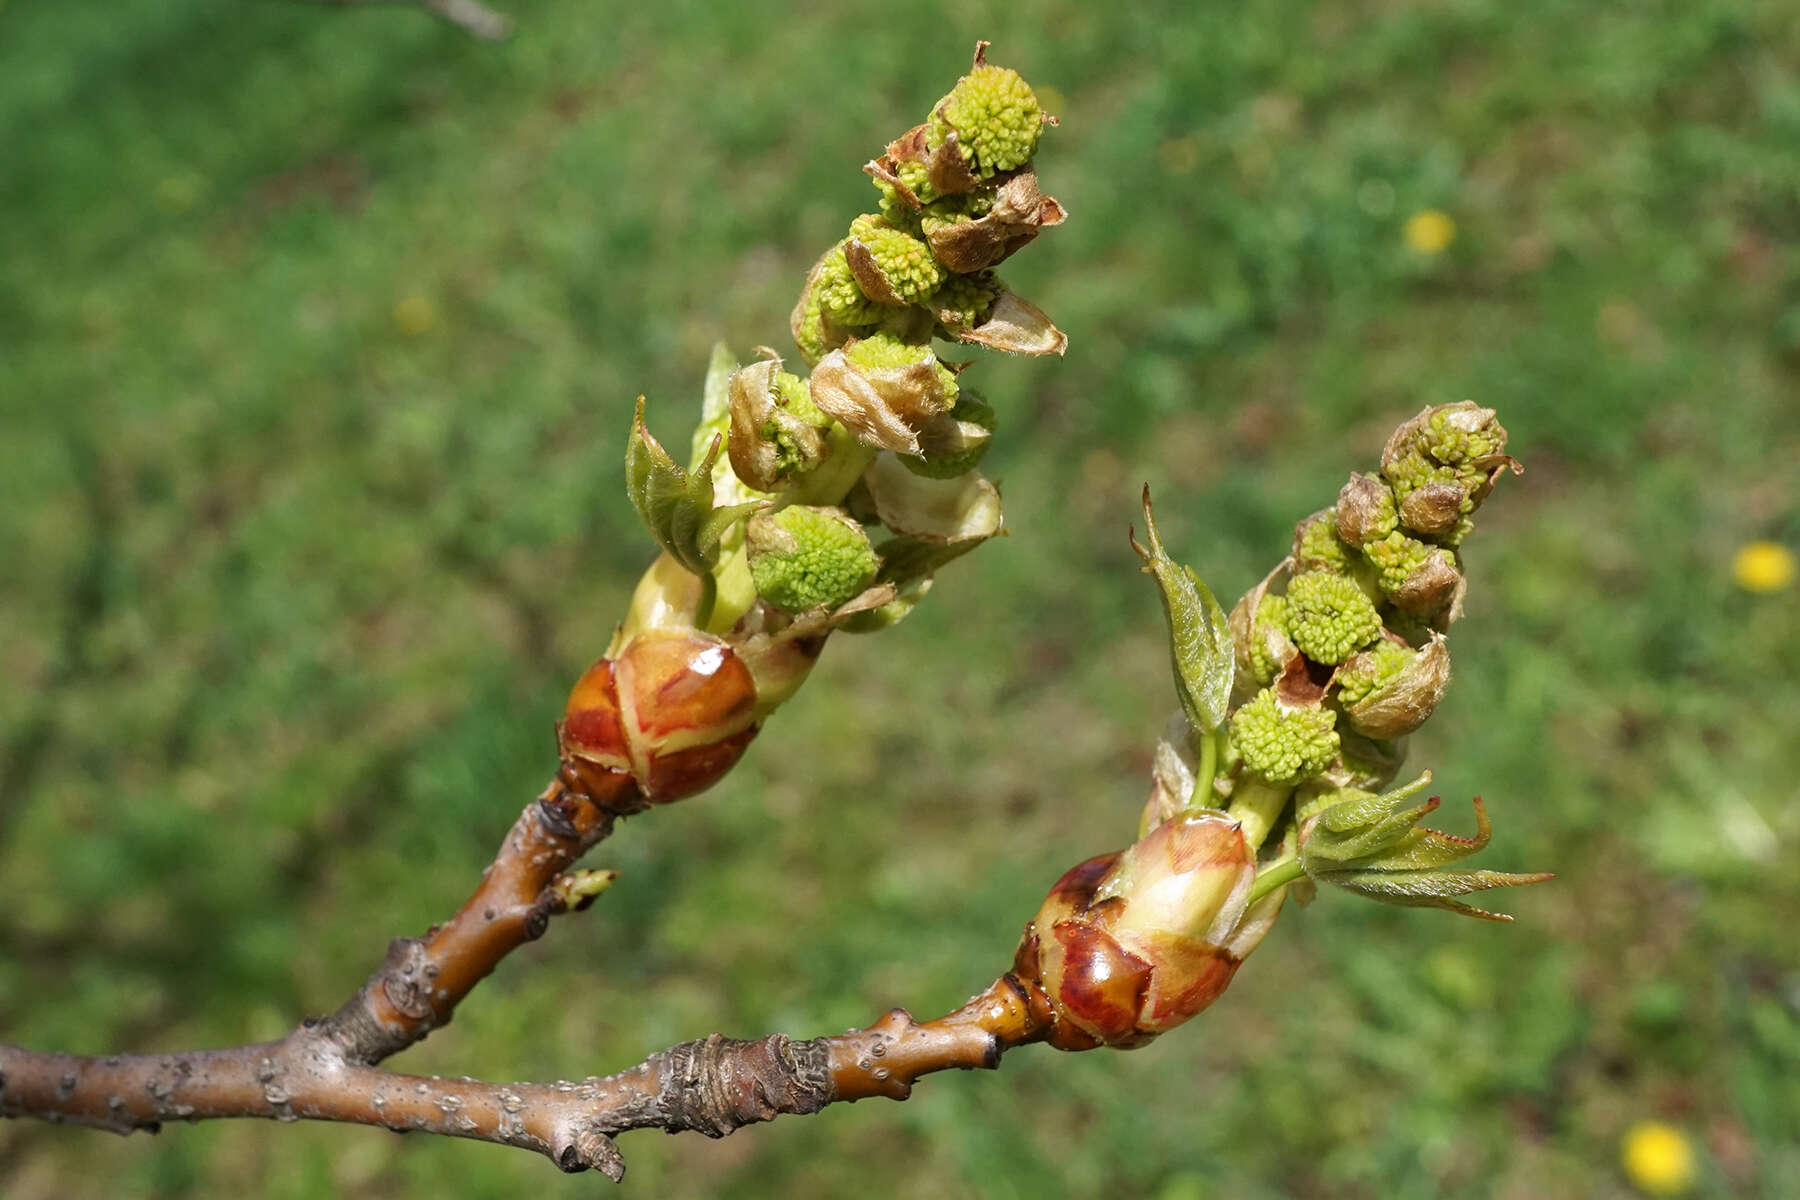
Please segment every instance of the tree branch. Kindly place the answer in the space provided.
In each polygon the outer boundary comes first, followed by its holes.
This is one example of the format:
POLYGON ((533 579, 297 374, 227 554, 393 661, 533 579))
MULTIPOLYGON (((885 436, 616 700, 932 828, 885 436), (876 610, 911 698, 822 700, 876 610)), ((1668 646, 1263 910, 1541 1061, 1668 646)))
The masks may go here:
POLYGON ((333 7, 359 7, 374 4, 410 4, 426 9, 442 19, 463 29, 475 37, 485 40, 502 40, 510 32, 511 22, 507 16, 488 8, 477 0, 301 0, 304 2, 333 7))
POLYGON ((469 1138, 535 1150, 566 1171, 598 1170, 617 1181, 625 1169, 612 1135, 638 1127, 699 1132, 715 1138, 783 1114, 811 1114, 834 1102, 880 1096, 904 1100, 918 1077, 940 1069, 994 1069, 1006 1048, 1045 1038, 1053 1020, 1047 998, 1009 973, 955 1012, 921 1025, 896 1008, 866 1029, 797 1043, 780 1034, 744 1041, 714 1036, 676 1045, 615 1076, 549 1084, 503 1084, 398 1075, 357 1061, 329 1021, 307 1023, 279 1042, 177 1055, 92 1057, 37 1053, 0 1046, 0 1114, 80 1123, 121 1133, 157 1129, 165 1121, 241 1117, 327 1120, 469 1138))
POLYGON ((552 914, 585 907, 594 893, 582 894, 582 877, 565 874, 585 853, 609 835, 619 814, 601 807, 558 777, 519 816, 475 891, 449 921, 417 938, 398 938, 391 943, 385 960, 350 1001, 319 1025, 325 1035, 342 1045, 348 1060, 370 1066, 411 1045, 450 1020, 456 1005, 512 951, 542 935, 552 914))

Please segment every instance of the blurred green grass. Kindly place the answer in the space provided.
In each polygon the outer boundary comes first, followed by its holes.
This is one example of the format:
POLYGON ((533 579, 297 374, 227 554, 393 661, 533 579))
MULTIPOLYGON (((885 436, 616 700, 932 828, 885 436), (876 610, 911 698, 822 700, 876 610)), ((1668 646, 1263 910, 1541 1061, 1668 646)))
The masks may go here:
MULTIPOLYGON (((619 480, 630 399, 647 392, 659 433, 682 436, 711 341, 779 343, 805 266, 873 196, 856 168, 949 86, 977 36, 1059 99, 1039 170, 1074 216, 1007 270, 1072 336, 1064 362, 981 361, 975 369, 1008 425, 993 462, 1014 536, 953 567, 920 613, 880 640, 845 639, 718 793, 633 823, 594 857, 626 874, 596 909, 516 956, 403 1069, 514 1079, 611 1071, 691 1035, 834 1031, 896 1005, 941 1012, 1005 966, 1018 928, 1063 866, 1128 837, 1169 690, 1155 600, 1122 536, 1148 478, 1172 549, 1236 595, 1418 405, 1470 397, 1498 407, 1529 474, 1504 483, 1470 549, 1472 592, 1449 700, 1412 751, 1448 798, 1486 795, 1499 823, 1493 865, 1557 870, 1557 882, 1504 898, 1521 922, 1501 929, 1330 897, 1289 916, 1215 1010, 1136 1055, 1017 1053, 1000 1073, 930 1079, 906 1105, 862 1105, 713 1142, 633 1136, 624 1145, 639 1195, 1590 1197, 1625 1194, 1618 1139, 1638 1119, 1668 1119, 1698 1147, 1701 1196, 1800 1192, 1799 624, 1794 597, 1735 590, 1730 555, 1753 538, 1800 543, 1800 14, 1777 0, 1589 6, 1526 2, 778 6, 507 0, 519 33, 490 47, 401 8, 346 12, 228 0, 10 1, 0 12, 0 663, 0 1036, 44 1049, 162 1049, 267 1037, 342 1000, 393 935, 449 912, 553 761, 549 729, 570 680, 603 645, 646 552, 619 480), (1407 249, 1404 220, 1427 207, 1450 214, 1458 235, 1438 257, 1407 249)), ((513 1151, 342 1129, 217 1124, 127 1140, 11 1122, 0 1130, 6 1196, 584 1194, 594 1188, 513 1151)))

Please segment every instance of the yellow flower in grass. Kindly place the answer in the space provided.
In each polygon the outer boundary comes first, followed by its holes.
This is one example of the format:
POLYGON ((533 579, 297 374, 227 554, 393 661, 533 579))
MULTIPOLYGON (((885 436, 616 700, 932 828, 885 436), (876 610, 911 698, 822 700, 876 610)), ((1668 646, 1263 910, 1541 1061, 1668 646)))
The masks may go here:
POLYGON ((1732 576, 1738 587, 1754 593, 1769 594, 1785 590, 1794 584, 1797 573, 1796 556, 1786 546, 1770 541, 1753 541, 1742 546, 1735 554, 1732 564, 1732 576))
POLYGON ((1626 1132, 1621 1145, 1621 1162, 1626 1176, 1637 1189, 1652 1196, 1676 1196, 1688 1190, 1694 1181, 1695 1171, 1694 1151, 1687 1137, 1674 1127, 1658 1121, 1642 1121, 1633 1126, 1626 1132))
POLYGON ((401 332, 411 337, 421 336, 434 328, 437 322, 436 307, 428 297, 414 293, 400 300, 394 307, 392 313, 393 320, 401 332))
POLYGON ((1436 255, 1447 249, 1454 239, 1456 232, 1456 223, 1448 214, 1436 209, 1426 209, 1415 213, 1407 219, 1403 232, 1406 243, 1414 251, 1423 255, 1436 255))

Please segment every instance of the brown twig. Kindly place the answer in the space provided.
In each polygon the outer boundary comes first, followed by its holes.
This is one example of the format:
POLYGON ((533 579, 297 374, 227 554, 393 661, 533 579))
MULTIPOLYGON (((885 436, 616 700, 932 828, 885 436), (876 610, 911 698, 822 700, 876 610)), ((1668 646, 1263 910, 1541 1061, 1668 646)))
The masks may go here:
POLYGON ((693 1131, 715 1138, 782 1114, 811 1114, 834 1102, 880 1096, 904 1100, 917 1078, 932 1071, 997 1067, 1004 1049, 1046 1037, 1052 1018, 1044 996, 1008 974, 955 1012, 921 1025, 897 1008, 866 1029, 798 1043, 778 1034, 746 1042, 714 1036, 673 1046, 616 1075, 554 1084, 503 1084, 398 1075, 358 1061, 332 1021, 310 1022, 279 1041, 229 1049, 170 1055, 93 1058, 0 1048, 0 1114, 79 1123, 123 1133, 156 1129, 166 1121, 240 1117, 329 1120, 470 1138, 535 1150, 566 1171, 598 1170, 617 1181, 625 1167, 612 1135, 636 1128, 693 1131))
POLYGON ((359 7, 374 4, 409 4, 426 9, 446 21, 483 40, 500 40, 509 35, 511 20, 504 15, 488 8, 477 0, 301 0, 305 2, 335 7, 359 7))

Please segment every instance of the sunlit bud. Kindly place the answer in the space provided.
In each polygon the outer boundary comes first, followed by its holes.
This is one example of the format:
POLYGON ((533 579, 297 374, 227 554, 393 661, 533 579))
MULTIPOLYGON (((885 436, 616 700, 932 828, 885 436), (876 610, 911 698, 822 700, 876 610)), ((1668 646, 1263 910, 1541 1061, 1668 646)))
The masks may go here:
POLYGON ((1396 530, 1383 538, 1365 545, 1362 552, 1376 571, 1379 588, 1399 610, 1415 616, 1430 617, 1452 608, 1464 583, 1449 550, 1429 545, 1396 530))
POLYGON ((843 247, 846 263, 861 294, 881 305, 902 306, 916 302, 935 291, 944 280, 946 274, 925 242, 876 215, 863 215, 854 221, 843 247))
POLYGON ((926 208, 921 215, 921 227, 938 261, 952 273, 968 273, 995 266, 1033 240, 1042 230, 1062 223, 1068 215, 1059 202, 1041 193, 1034 170, 1025 169, 1006 179, 987 201, 981 192, 967 198, 947 198, 926 208))
POLYGON ((1242 758, 1243 769, 1270 784, 1290 787, 1320 773, 1339 751, 1339 738, 1335 728, 1337 713, 1324 707, 1290 707, 1281 703, 1273 690, 1265 690, 1234 713, 1230 721, 1232 747, 1242 758))
POLYGON ((796 377, 780 369, 780 361, 769 359, 741 368, 731 376, 729 387, 730 416, 728 450, 732 471, 743 484, 758 491, 771 492, 818 466, 826 454, 826 430, 831 420, 815 407, 805 385, 796 377))
POLYGON ((1289 582, 1286 597, 1286 630, 1295 645, 1313 661, 1329 665, 1339 663, 1379 635, 1382 625, 1377 609, 1356 582, 1346 576, 1317 570, 1298 574, 1289 582))
POLYGON ((707 788, 730 770, 754 736, 755 687, 749 671, 727 642, 690 629, 649 629, 631 639, 617 656, 599 659, 575 684, 557 732, 565 782, 604 807, 622 813, 677 800, 707 788))
POLYGON ((976 468, 988 450, 997 421, 996 413, 978 394, 965 389, 960 391, 953 413, 949 414, 947 427, 943 419, 933 424, 928 440, 933 449, 921 456, 901 456, 900 461, 908 470, 928 478, 947 479, 962 475, 976 468))
POLYGON ((1090 860, 1067 873, 1052 890, 1022 940, 1014 968, 1024 981, 1041 985, 1056 1015, 1050 1043, 1062 1049, 1139 1046, 1190 1018, 1222 994, 1243 958, 1255 947, 1280 903, 1247 905, 1257 866, 1236 822, 1218 812, 1190 812, 1165 821, 1123 852, 1090 860))
POLYGON ((958 392, 954 374, 940 363, 928 345, 907 342, 885 333, 878 333, 827 353, 808 379, 811 398, 818 409, 834 418, 865 444, 903 454, 919 454, 928 449, 926 435, 936 421, 952 409, 958 392))
POLYGON ((863 592, 872 581, 880 563, 860 525, 839 509, 794 506, 754 515, 747 524, 746 539, 750 568, 758 594, 774 608, 795 613, 817 608, 834 609, 863 592))
POLYGON ((1338 534, 1336 509, 1325 509, 1308 517, 1296 525, 1292 553, 1295 572, 1313 572, 1320 571, 1342 574, 1350 568, 1349 549, 1338 534))
POLYGON ((1394 739, 1416 730, 1430 717, 1446 691, 1450 676, 1450 658, 1446 640, 1436 633, 1424 647, 1415 651, 1383 639, 1345 662, 1338 674, 1339 698, 1352 729, 1372 739, 1394 739))
POLYGON ((936 148, 952 137, 959 142, 972 171, 982 179, 1021 166, 1033 156, 1047 118, 1033 92, 1017 72, 985 63, 985 42, 977 50, 973 69, 938 103, 927 126, 927 147, 936 148))
POLYGON ((1359 547, 1386 536, 1397 528, 1398 515, 1392 490, 1381 478, 1356 472, 1340 491, 1336 507, 1336 533, 1348 544, 1359 547))

